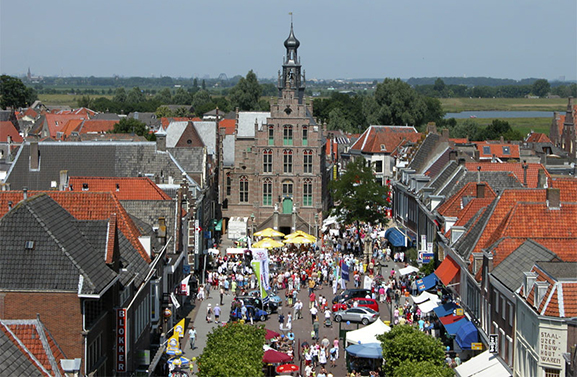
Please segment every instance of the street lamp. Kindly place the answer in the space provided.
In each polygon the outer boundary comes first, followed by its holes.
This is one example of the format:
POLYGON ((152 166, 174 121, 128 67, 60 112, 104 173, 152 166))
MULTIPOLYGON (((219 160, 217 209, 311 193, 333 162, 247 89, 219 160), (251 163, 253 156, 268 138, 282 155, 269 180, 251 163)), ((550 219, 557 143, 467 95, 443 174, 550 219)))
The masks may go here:
POLYGON ((315 218, 315 237, 319 238, 318 237, 319 235, 318 232, 318 223, 319 217, 318 213, 315 213, 314 220, 315 218))
POLYGON ((255 227, 255 216, 253 212, 250 217, 251 219, 251 238, 252 238, 254 233, 255 227))

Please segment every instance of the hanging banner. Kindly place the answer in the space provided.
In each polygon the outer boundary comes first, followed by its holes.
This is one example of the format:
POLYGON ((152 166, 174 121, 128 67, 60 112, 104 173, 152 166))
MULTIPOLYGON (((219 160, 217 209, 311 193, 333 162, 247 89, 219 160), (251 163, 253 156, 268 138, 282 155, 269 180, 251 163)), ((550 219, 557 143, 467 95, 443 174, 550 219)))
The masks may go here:
POLYGON ((116 355, 116 371, 120 373, 126 372, 126 343, 127 339, 126 332, 126 318, 127 310, 123 308, 121 309, 117 309, 117 322, 116 355))
POLYGON ((180 320, 174 328, 174 333, 178 334, 179 339, 180 338, 183 338, 184 334, 185 322, 185 318, 184 318, 180 320))
POLYGON ((342 264, 341 269, 341 275, 342 279, 346 281, 350 281, 349 278, 349 267, 346 262, 343 261, 342 264))
POLYGON ((261 261, 253 260, 251 263, 257 281, 259 285, 259 288, 263 302, 268 302, 267 286, 264 280, 263 271, 262 272, 263 262, 261 261))
POLYGON ((262 261, 268 260, 268 250, 265 248, 250 248, 251 252, 252 252, 253 260, 262 261))
POLYGON ((180 291, 181 295, 188 296, 190 295, 189 282, 191 275, 189 275, 183 279, 180 284, 180 291))

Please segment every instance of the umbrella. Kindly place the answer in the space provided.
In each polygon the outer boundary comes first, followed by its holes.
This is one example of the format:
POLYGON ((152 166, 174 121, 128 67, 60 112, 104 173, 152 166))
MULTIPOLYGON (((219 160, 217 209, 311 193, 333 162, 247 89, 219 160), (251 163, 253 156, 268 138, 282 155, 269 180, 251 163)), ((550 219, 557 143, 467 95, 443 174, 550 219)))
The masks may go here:
POLYGON ((370 358, 377 359, 383 357, 382 352, 381 343, 367 343, 365 344, 358 344, 352 345, 346 348, 346 352, 354 356, 364 358, 370 358))
POLYGON ((172 364, 176 366, 182 366, 190 364, 190 360, 187 358, 181 356, 179 357, 174 357, 170 358, 167 362, 168 364, 172 364))
POLYGON ((316 240, 316 238, 312 235, 300 230, 298 230, 284 237, 286 239, 293 238, 298 236, 302 236, 307 238, 313 241, 314 243, 316 240))
POLYGON ((265 339, 268 340, 269 340, 276 337, 280 336, 280 334, 274 331, 267 329, 265 329, 266 331, 265 339))
POLYGON ((277 231, 269 227, 265 229, 254 233, 254 236, 261 237, 280 237, 284 236, 284 233, 277 231))
POLYGON ((178 348, 168 347, 165 351, 166 354, 172 356, 178 356, 182 355, 182 350, 178 348))
POLYGON ((289 244, 289 243, 298 244, 310 244, 315 242, 316 241, 302 235, 299 235, 294 237, 288 238, 284 241, 284 243, 289 244))
POLYGON ((293 364, 284 364, 277 367, 276 370, 277 373, 286 373, 295 372, 299 370, 299 368, 297 365, 293 364))
POLYGON ((274 350, 275 349, 269 349, 264 352, 263 358, 263 362, 266 363, 272 363, 270 364, 293 361, 292 360, 292 358, 288 354, 274 350))
POLYGON ((283 246, 283 244, 282 243, 271 238, 263 238, 263 239, 257 242, 252 245, 254 248, 273 248, 283 246))

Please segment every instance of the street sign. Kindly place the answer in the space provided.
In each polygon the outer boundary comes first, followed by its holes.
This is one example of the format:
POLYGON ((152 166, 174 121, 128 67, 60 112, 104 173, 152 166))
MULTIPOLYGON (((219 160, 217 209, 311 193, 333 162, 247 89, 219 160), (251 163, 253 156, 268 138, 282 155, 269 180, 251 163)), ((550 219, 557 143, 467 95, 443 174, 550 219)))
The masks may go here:
POLYGON ((482 350, 483 348, 483 344, 481 343, 471 343, 471 350, 482 350))
POLYGON ((498 334, 490 334, 489 337, 489 352, 492 353, 498 353, 498 334))
POLYGON ((455 314, 456 316, 460 316, 464 315, 464 311, 463 308, 459 308, 455 309, 455 314))

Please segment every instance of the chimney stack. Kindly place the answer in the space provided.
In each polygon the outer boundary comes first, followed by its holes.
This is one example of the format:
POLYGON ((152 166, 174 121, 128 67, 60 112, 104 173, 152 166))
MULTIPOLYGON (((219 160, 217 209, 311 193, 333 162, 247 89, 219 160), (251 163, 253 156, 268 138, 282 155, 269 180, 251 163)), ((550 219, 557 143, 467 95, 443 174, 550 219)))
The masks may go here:
POLYGON ((552 188, 547 188, 546 191, 547 205, 549 209, 559 209, 561 204, 560 201, 560 189, 558 188, 554 188, 550 187, 552 188))
POLYGON ((156 134, 156 138, 157 150, 160 151, 166 151, 166 132, 164 131, 158 131, 156 134))
POLYGON ((527 174, 528 166, 526 162, 526 160, 524 160, 522 166, 524 172, 523 173, 523 185, 524 187, 528 187, 527 180, 527 174))
POLYGON ((485 198, 485 192, 486 186, 485 182, 478 182, 477 185, 477 198, 485 198))
POLYGON ((477 183, 480 183, 481 181, 480 176, 481 166, 477 166, 477 183))
POLYGON ((23 199, 26 200, 28 198, 27 189, 25 186, 23 189, 23 199))
POLYGON ((39 158, 40 156, 38 142, 36 141, 31 141, 30 144, 30 169, 33 170, 38 170, 39 168, 39 158))
POLYGON ((69 180, 68 177, 68 171, 66 170, 61 170, 60 173, 60 184, 59 189, 60 191, 64 191, 67 189, 69 180))

